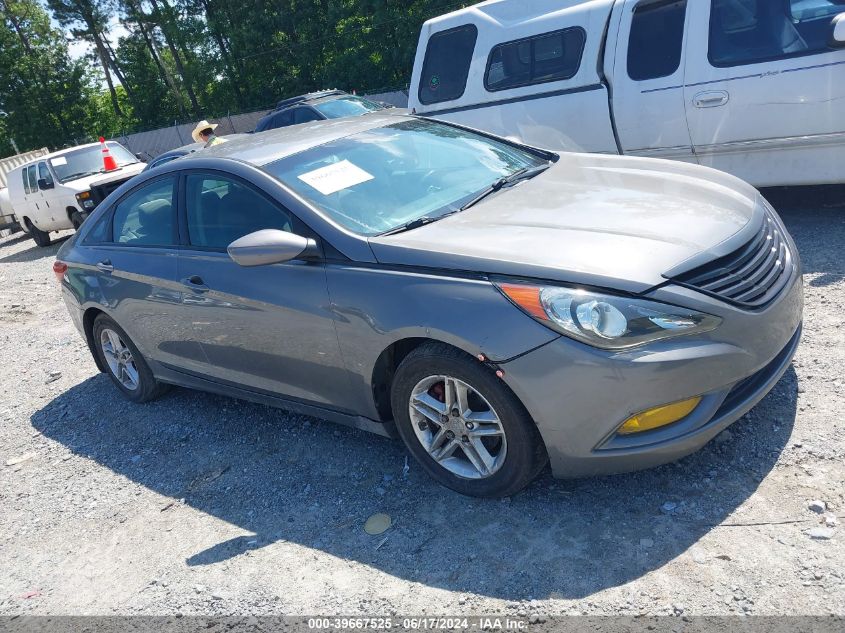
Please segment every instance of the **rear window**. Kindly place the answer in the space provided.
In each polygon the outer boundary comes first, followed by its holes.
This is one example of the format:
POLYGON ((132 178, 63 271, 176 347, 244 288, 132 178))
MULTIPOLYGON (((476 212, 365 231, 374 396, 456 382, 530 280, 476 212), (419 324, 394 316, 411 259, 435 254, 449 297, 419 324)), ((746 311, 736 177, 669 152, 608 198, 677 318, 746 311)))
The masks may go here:
POLYGON ((369 112, 384 109, 380 105, 374 102, 356 97, 346 97, 338 99, 327 101, 316 105, 313 107, 329 119, 363 115, 369 112))
POLYGON ((586 40, 586 33, 580 26, 497 45, 491 52, 485 76, 485 87, 489 92, 569 79, 576 75, 580 66, 583 51, 586 40))
POLYGON ((434 34, 429 40, 425 56, 419 87, 419 99, 422 104, 428 105, 458 99, 464 94, 478 34, 477 28, 473 25, 466 25, 457 28, 434 34))
POLYGON ((679 69, 681 60, 687 0, 661 0, 663 1, 641 3, 635 7, 629 42, 627 63, 629 77, 633 80, 639 81, 671 76, 679 69))

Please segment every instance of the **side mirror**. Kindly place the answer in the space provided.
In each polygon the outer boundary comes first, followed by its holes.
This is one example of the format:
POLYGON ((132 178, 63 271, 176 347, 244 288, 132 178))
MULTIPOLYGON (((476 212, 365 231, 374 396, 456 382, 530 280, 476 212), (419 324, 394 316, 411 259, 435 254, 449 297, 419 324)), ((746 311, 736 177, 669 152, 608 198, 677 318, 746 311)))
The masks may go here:
POLYGON ((288 232, 275 229, 267 229, 257 231, 240 238, 229 245, 227 251, 231 259, 240 266, 252 267, 286 262, 299 258, 320 256, 319 248, 314 240, 288 232))
POLYGON ((835 48, 845 48, 845 13, 840 13, 833 18, 831 25, 831 32, 829 42, 830 47, 835 48))
POLYGON ((135 152, 135 157, 140 161, 145 163, 149 161, 151 157, 148 153, 144 152, 137 152, 136 154, 135 152))
POLYGON ((54 188, 54 183, 45 179, 39 178, 37 182, 38 188, 42 190, 46 190, 54 188))

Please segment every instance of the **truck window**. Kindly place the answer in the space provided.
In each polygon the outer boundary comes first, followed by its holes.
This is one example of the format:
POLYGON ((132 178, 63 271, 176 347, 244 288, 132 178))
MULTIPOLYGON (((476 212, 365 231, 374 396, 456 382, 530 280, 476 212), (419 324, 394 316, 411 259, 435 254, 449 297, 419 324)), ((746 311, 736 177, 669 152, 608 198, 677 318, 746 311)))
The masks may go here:
POLYGON ((458 99, 464 94, 478 34, 477 28, 470 24, 434 34, 430 38, 428 43, 420 79, 418 96, 421 103, 427 105, 458 99))
POLYGON ((494 47, 489 57, 485 77, 485 88, 490 92, 569 79, 576 75, 579 69, 586 39, 586 32, 581 27, 574 27, 501 44, 494 47))
POLYGON ((845 10, 845 6, 837 0, 787 0, 779 3, 769 0, 713 0, 711 11, 708 60, 716 67, 730 67, 828 51, 828 35, 832 16, 845 10))
POLYGON ((27 193, 34 193, 38 191, 37 180, 36 165, 34 164, 27 167, 27 175, 29 183, 29 187, 27 193))
POLYGON ((24 167, 21 172, 22 180, 23 185, 25 194, 29 194, 33 192, 30 192, 28 176, 26 167, 24 167))
POLYGON ((46 162, 41 162, 37 164, 38 174, 38 179, 44 179, 48 185, 48 186, 53 184, 53 178, 47 166, 46 162))
POLYGON ((639 3, 634 10, 630 34, 627 57, 628 75, 632 80, 641 81, 670 76, 678 70, 681 60, 687 0, 654 0, 639 3))

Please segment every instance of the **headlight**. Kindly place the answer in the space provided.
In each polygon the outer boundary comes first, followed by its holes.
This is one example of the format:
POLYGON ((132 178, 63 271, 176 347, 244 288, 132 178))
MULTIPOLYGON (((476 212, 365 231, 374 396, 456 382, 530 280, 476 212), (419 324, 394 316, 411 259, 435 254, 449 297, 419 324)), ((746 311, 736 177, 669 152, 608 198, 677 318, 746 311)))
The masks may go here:
POLYGON ((92 209, 95 205, 92 195, 90 191, 80 193, 76 194, 77 200, 84 209, 92 209))
POLYGON ((538 321, 559 332, 595 347, 614 350, 628 348, 662 339, 714 330, 721 322, 720 318, 691 310, 647 300, 598 293, 586 290, 556 286, 537 286, 524 284, 498 283, 498 287, 512 302, 538 321))

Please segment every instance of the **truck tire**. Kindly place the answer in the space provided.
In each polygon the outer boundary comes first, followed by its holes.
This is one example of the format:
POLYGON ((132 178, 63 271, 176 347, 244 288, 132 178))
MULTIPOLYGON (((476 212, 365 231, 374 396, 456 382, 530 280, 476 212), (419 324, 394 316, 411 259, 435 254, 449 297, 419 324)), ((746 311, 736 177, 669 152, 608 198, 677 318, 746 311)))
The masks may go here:
POLYGON ((27 217, 25 221, 28 232, 38 247, 45 247, 51 245, 51 239, 49 233, 38 229, 27 217))
POLYGON ((82 225, 84 221, 82 214, 78 211, 74 211, 71 215, 70 219, 73 226, 74 230, 78 231, 82 225))

